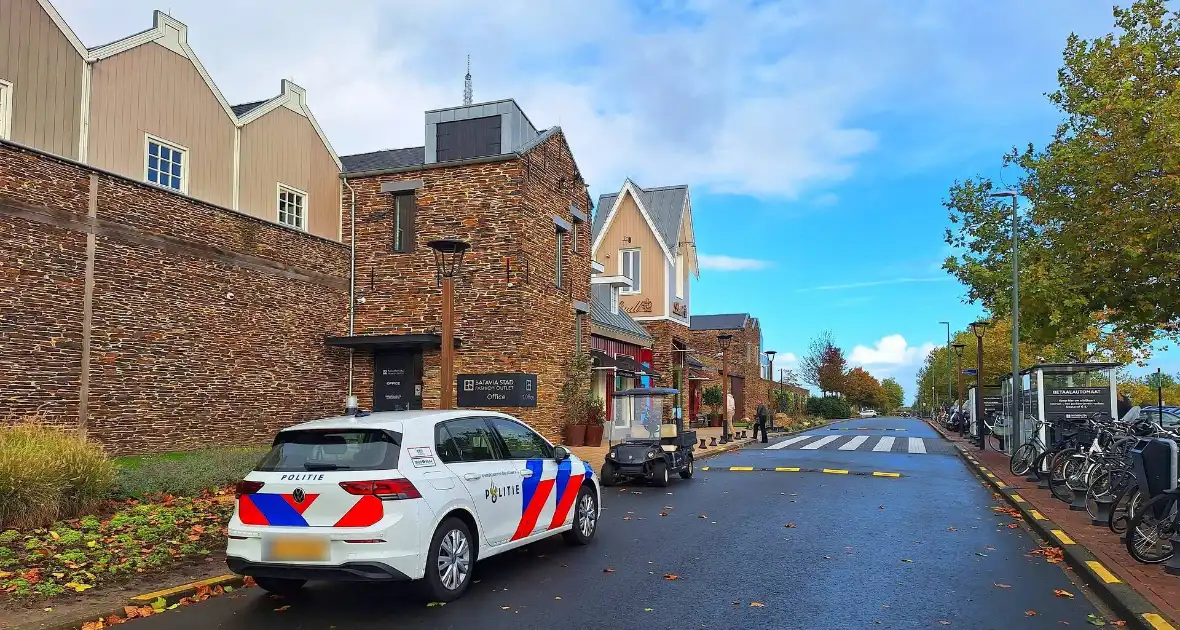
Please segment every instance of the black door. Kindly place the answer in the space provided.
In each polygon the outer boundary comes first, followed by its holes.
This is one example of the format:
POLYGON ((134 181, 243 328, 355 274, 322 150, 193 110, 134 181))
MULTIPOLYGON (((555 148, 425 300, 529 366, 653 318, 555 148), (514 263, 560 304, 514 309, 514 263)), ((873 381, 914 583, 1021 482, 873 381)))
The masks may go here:
POLYGON ((384 411, 415 410, 422 408, 422 357, 420 353, 410 352, 377 352, 374 357, 374 392, 373 411, 384 411))

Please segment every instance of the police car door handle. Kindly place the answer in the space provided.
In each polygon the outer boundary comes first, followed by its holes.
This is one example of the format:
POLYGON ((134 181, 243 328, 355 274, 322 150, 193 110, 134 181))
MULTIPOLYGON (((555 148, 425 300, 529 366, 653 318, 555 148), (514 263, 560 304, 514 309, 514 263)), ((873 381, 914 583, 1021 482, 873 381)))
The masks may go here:
POLYGON ((521 477, 528 478, 533 476, 533 471, 529 469, 522 469, 518 471, 521 477))
POLYGON ((481 477, 481 475, 473 473, 467 473, 463 476, 466 481, 478 481, 481 477))

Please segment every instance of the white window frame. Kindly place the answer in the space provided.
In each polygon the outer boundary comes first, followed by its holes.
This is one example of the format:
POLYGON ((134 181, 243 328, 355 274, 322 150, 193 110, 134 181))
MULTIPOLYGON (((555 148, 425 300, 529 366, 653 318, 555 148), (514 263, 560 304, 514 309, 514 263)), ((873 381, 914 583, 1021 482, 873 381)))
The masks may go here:
POLYGON ((618 314, 619 310, 619 287, 611 287, 611 298, 610 307, 612 314, 618 314))
POLYGON ((156 186, 166 190, 188 195, 191 152, 187 147, 165 139, 146 133, 143 148, 143 181, 148 184, 156 186), (182 158, 180 181, 182 187, 178 190, 170 186, 166 186, 151 182, 148 178, 149 170, 149 151, 151 143, 155 143, 174 151, 182 153, 182 158))
POLYGON ((14 90, 12 82, 0 79, 0 139, 7 140, 11 139, 12 114, 13 104, 13 94, 14 90))
POLYGON ((620 294, 637 294, 642 292, 642 250, 638 248, 619 249, 619 275, 625 276, 630 278, 633 286, 620 288, 620 294), (627 276, 624 270, 624 258, 626 254, 633 254, 632 271, 634 277, 627 276))
POLYGON ((682 300, 684 297, 685 287, 684 259, 683 254, 677 254, 675 260, 674 271, 676 275, 675 290, 675 297, 682 300))
POLYGON ((276 212, 275 219, 277 223, 286 227, 306 232, 308 231, 309 211, 309 195, 304 191, 288 185, 278 182, 276 192, 276 212), (302 198, 302 225, 298 226, 282 221, 281 204, 282 193, 298 195, 302 198))

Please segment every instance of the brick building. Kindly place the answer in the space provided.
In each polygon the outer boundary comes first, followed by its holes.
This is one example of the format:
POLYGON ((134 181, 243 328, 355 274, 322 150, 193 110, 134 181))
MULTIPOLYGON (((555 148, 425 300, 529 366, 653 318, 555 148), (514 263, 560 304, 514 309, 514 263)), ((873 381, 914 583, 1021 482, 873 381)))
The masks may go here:
POLYGON ((768 381, 764 378, 761 358, 763 342, 759 320, 745 313, 737 314, 701 315, 692 316, 687 336, 695 357, 708 366, 709 381, 705 382, 705 386, 713 384, 719 375, 722 367, 722 357, 717 336, 728 333, 733 336, 728 350, 729 382, 729 391, 733 394, 735 403, 735 419, 752 418, 759 403, 768 402, 768 381))
POLYGON ((593 370, 592 387, 594 394, 604 401, 608 429, 605 434, 610 438, 625 437, 630 418, 625 408, 616 413, 614 393, 641 385, 646 377, 656 379, 656 374, 651 367, 653 338, 643 327, 627 314, 620 304, 620 290, 631 286, 631 280, 625 276, 607 275, 602 265, 593 265, 591 313, 592 351, 593 370))
POLYGON ((350 240, 352 206, 355 202, 356 264, 355 328, 351 335, 327 340, 334 345, 353 349, 352 380, 363 407, 380 410, 437 407, 440 393, 441 298, 432 251, 425 244, 434 239, 461 239, 471 244, 455 288, 456 374, 536 374, 536 406, 504 408, 555 439, 565 424, 556 399, 563 380, 564 364, 574 353, 590 349, 589 300, 590 280, 589 213, 590 199, 563 132, 557 127, 538 132, 513 100, 507 100, 426 112, 424 146, 344 156, 346 194, 344 238, 350 240))

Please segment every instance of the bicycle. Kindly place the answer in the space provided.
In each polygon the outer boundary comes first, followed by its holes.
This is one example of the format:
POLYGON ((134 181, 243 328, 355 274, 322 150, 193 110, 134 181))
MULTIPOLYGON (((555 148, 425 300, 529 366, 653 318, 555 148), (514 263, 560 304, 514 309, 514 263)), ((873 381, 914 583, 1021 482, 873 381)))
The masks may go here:
MULTIPOLYGON (((1010 459, 1010 470, 1013 475, 1020 476, 1027 475, 1033 468, 1035 464, 1042 463, 1042 455, 1048 450, 1040 436, 1042 429, 1050 427, 1051 423, 1037 419, 1030 439, 1015 450, 1010 459)), ((1042 474, 1038 465, 1037 471, 1038 477, 1042 474)))
POLYGON ((1139 562, 1147 564, 1158 564, 1169 561, 1176 552, 1172 539, 1180 532, 1180 489, 1173 489, 1160 494, 1148 500, 1130 521, 1127 531, 1126 546, 1131 556, 1139 562))

